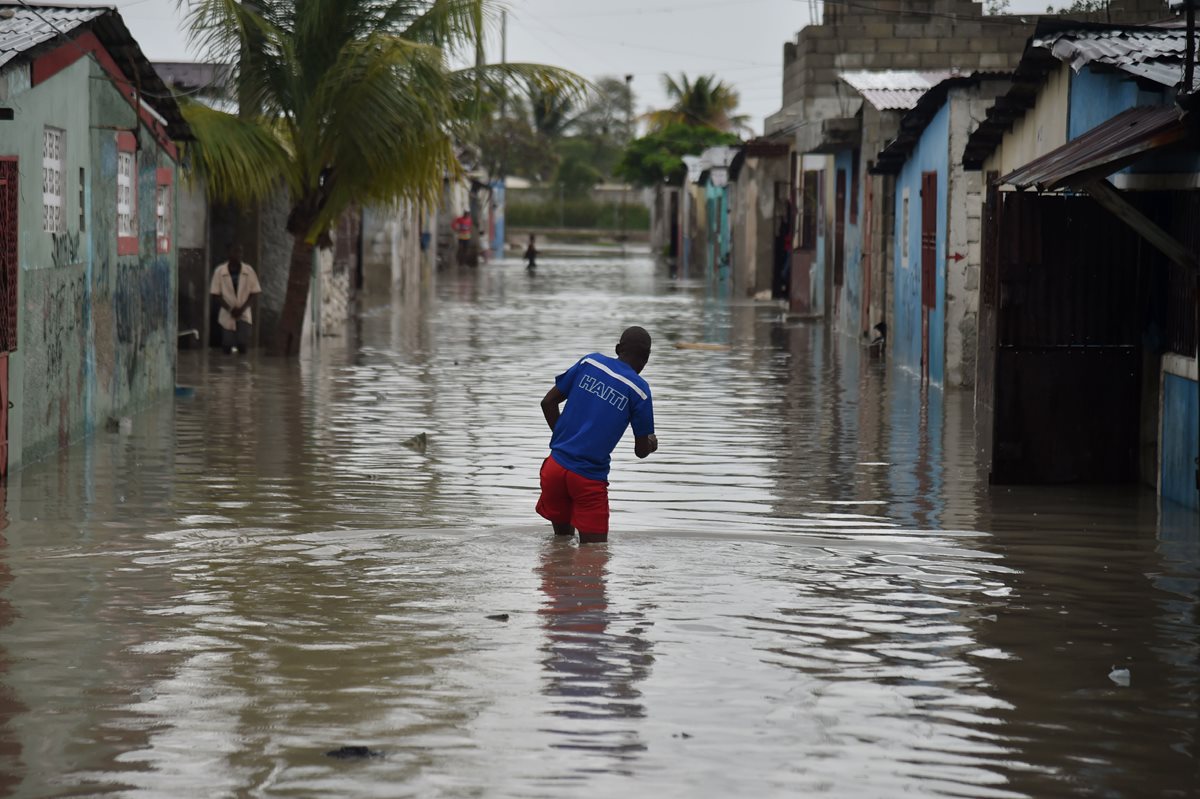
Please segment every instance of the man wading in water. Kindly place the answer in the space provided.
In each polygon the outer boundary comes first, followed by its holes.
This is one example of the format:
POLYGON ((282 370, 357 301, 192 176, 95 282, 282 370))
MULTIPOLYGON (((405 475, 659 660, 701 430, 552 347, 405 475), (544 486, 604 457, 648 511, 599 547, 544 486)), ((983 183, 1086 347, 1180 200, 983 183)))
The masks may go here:
POLYGON ((612 451, 632 423, 637 458, 644 458, 657 450, 650 385, 640 375, 651 352, 651 338, 645 329, 636 326, 625 329, 616 348, 617 359, 597 353, 588 354, 555 380, 555 384, 540 403, 551 432, 550 453, 540 469, 541 496, 535 510, 552 523, 556 535, 572 535, 578 528, 581 543, 605 542, 609 530, 608 477, 612 451), (559 404, 567 402, 560 415, 559 404))

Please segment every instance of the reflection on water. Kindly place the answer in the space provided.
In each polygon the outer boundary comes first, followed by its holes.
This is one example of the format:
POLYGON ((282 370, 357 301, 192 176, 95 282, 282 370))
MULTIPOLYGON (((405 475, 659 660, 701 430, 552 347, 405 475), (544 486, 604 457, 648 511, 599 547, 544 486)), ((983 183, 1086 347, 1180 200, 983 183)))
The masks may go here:
POLYGON ((646 677, 653 659, 644 636, 646 620, 614 617, 609 611, 606 587, 609 552, 607 544, 577 546, 561 538, 551 541, 543 551, 540 570, 545 601, 541 609, 546 633, 543 664, 546 674, 546 695, 556 699, 554 732, 563 736, 561 748, 600 752, 629 757, 646 748, 631 720, 642 719, 647 715, 639 700, 638 682, 646 677))
POLYGON ((740 301, 633 259, 547 259, 531 277, 519 262, 442 275, 436 294, 372 306, 345 336, 298 363, 183 353, 179 382, 199 387, 195 398, 160 404, 135 416, 133 434, 104 433, 11 476, 0 544, 0 795, 531 796, 685 795, 1195 796, 1200 697, 1197 651, 1200 538, 1195 514, 1163 508, 1144 490, 989 489, 977 463, 970 397, 927 390, 816 323, 789 321, 776 307, 740 301), (613 538, 599 547, 558 540, 532 511, 548 436, 537 403, 557 373, 585 351, 609 351, 626 325, 644 324, 657 339, 645 376, 654 387, 661 451, 639 462, 626 441, 613 456, 613 538), (361 762, 331 760, 325 751, 364 744, 384 755, 361 762), (727 343, 728 350, 674 349, 673 342, 727 343), (1113 665, 1131 669, 1129 688, 1107 679, 1113 665), (416 433, 428 434, 424 452, 401 445, 416 433))

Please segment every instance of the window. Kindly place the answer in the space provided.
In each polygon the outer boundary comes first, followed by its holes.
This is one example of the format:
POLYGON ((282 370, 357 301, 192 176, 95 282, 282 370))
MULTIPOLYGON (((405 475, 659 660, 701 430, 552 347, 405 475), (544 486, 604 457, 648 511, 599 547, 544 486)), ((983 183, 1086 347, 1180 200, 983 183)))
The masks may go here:
POLYGON ((118 255, 136 254, 138 250, 137 233, 137 184, 136 139, 133 133, 122 132, 117 134, 117 221, 118 255))
POLYGON ((171 181, 172 174, 170 169, 159 168, 157 172, 156 201, 156 240, 158 253, 169 253, 171 245, 172 205, 173 194, 171 181))
POLYGON ((900 228, 901 236, 900 251, 902 268, 907 269, 909 260, 909 236, 910 214, 909 206, 910 198, 909 190, 907 187, 903 190, 902 197, 902 203, 901 224, 900 228))
POLYGON ((65 188, 64 184, 65 154, 65 131, 46 126, 43 137, 43 231, 51 233, 65 233, 65 188))
POLYGON ((79 231, 82 232, 86 230, 85 219, 85 168, 80 166, 79 171, 78 206, 79 212, 79 231))
POLYGON ((134 205, 135 205, 134 178, 135 171, 134 166, 136 156, 132 153, 120 152, 118 156, 117 185, 118 197, 117 203, 118 221, 118 235, 126 237, 136 235, 135 228, 134 205))

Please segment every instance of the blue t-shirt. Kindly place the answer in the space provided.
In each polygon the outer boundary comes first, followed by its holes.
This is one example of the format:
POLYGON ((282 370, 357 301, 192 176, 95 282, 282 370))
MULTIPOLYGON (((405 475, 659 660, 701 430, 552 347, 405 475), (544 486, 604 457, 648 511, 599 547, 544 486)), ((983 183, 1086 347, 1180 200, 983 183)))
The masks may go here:
POLYGON ((556 388, 568 398, 554 429, 550 444, 552 455, 561 466, 582 476, 599 481, 607 481, 612 452, 631 423, 635 437, 654 434, 653 409, 649 385, 631 366, 617 359, 592 352, 556 378, 556 388))

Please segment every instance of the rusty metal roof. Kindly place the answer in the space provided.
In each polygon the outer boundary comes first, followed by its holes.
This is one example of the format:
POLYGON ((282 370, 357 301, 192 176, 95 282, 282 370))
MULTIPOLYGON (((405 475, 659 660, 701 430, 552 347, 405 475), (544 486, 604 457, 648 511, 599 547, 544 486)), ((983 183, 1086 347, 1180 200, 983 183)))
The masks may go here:
POLYGON ((1055 58, 1070 65, 1077 72, 1091 64, 1102 64, 1125 72, 1133 76, 1170 87, 1176 87, 1182 80, 1186 45, 1186 30, 1177 26, 1163 27, 1119 27, 1108 30, 1081 29, 1063 30, 1032 38, 1030 46, 1049 50, 1055 58))
POLYGON ((1035 188, 1041 191, 1053 190, 1065 186, 1076 186, 1112 174, 1148 153, 1177 143, 1185 139, 1187 132, 1176 107, 1139 106, 1128 110, 1099 125, 1088 132, 1002 177, 999 182, 1010 184, 1019 189, 1035 188))
POLYGON ((1094 23, 1049 17, 1040 19, 1013 74, 1013 85, 1006 95, 998 98, 975 131, 970 134, 963 156, 963 164, 967 169, 978 170, 1018 119, 1034 106, 1048 74, 1065 62, 1077 70, 1088 64, 1098 64, 1105 68, 1122 70, 1132 78, 1167 86, 1177 85, 1182 80, 1182 59, 1185 48, 1186 31, 1175 21, 1145 25, 1094 23))
POLYGON ((114 7, 107 6, 37 5, 0 2, 0 68, 19 60, 35 58, 41 52, 73 39, 85 30, 91 31, 130 81, 138 87, 138 101, 143 102, 165 119, 168 136, 178 141, 192 139, 192 134, 171 91, 162 80, 144 54, 114 7))
POLYGON ((881 71, 845 71, 839 73, 839 78, 856 90, 872 107, 882 111, 912 109, 925 92, 956 73, 948 70, 932 71, 885 70, 881 71))
POLYGON ((97 18, 112 10, 110 7, 96 6, 89 7, 20 5, 2 4, 0 8, 0 67, 24 52, 53 39, 61 33, 67 33, 82 24, 97 18))

